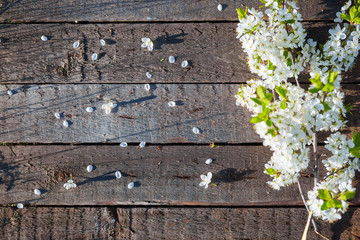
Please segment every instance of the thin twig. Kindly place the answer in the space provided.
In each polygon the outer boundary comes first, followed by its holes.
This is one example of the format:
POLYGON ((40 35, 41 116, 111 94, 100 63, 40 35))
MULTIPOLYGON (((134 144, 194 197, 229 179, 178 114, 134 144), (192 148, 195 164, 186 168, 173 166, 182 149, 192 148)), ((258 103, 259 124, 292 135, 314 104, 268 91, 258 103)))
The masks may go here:
MULTIPOLYGON (((302 191, 302 187, 301 186, 300 181, 298 181, 298 188, 303 202, 306 209, 309 214, 310 212, 310 211, 306 203, 306 201, 302 191)), ((312 217, 311 221, 313 225, 315 232, 318 232, 316 223, 315 222, 313 218, 312 217)))
POLYGON ((310 211, 308 217, 306 225, 302 236, 301 240, 305 240, 307 239, 307 235, 310 223, 310 221, 312 217, 312 211, 310 211))
POLYGON ((318 148, 317 137, 317 133, 315 132, 315 128, 314 126, 313 141, 313 148, 315 161, 314 174, 315 178, 314 179, 314 186, 316 186, 319 180, 319 163, 318 148))

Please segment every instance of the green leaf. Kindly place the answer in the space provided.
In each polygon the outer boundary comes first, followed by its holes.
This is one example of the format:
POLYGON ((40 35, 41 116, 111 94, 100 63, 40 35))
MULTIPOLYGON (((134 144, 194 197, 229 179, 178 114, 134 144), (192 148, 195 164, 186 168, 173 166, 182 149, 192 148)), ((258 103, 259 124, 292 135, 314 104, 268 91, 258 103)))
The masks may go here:
POLYGON ((271 101, 273 97, 274 96, 270 93, 267 93, 267 91, 265 87, 261 86, 259 86, 256 90, 258 96, 260 100, 263 104, 263 105, 267 106, 271 101))
POLYGON ((263 105, 263 104, 259 99, 255 98, 251 98, 251 100, 255 102, 255 103, 259 105, 263 105))
POLYGON ((281 86, 276 86, 275 89, 278 94, 284 99, 287 100, 287 90, 281 86))
POLYGON ((358 24, 360 24, 360 18, 358 17, 353 20, 353 21, 358 24))
POLYGON ((290 67, 292 66, 292 62, 291 58, 287 58, 287 66, 290 67))
POLYGON ((287 58, 288 58, 289 51, 288 53, 288 51, 284 51, 284 57, 287 58))
POLYGON ((317 88, 323 87, 323 85, 321 81, 321 79, 319 73, 317 73, 315 77, 316 78, 313 78, 309 79, 311 83, 315 84, 317 88))
POLYGON ((326 200, 322 205, 321 207, 321 211, 322 209, 323 211, 328 209, 326 200))
POLYGON ((271 70, 275 70, 275 68, 272 62, 270 61, 269 60, 268 69, 271 70))
POLYGON ((274 175, 278 172, 276 171, 272 168, 267 168, 266 171, 269 175, 274 175))
POLYGON ((315 93, 319 92, 322 88, 313 88, 309 90, 311 93, 315 93))
POLYGON ((333 83, 327 82, 329 83, 325 83, 327 84, 322 88, 322 91, 327 92, 332 92, 334 90, 334 86, 333 83))
POLYGON ((264 120, 258 117, 253 117, 250 119, 250 123, 254 124, 259 123, 263 121, 264 120))
POLYGON ((332 200, 332 198, 329 191, 326 189, 320 189, 318 190, 319 196, 319 198, 323 200, 332 200))
POLYGON ((355 191, 346 191, 345 193, 341 193, 339 196, 339 199, 342 200, 346 201, 347 200, 355 197, 355 191))
POLYGON ((331 110, 330 106, 325 102, 322 102, 322 104, 324 107, 324 111, 327 112, 325 111, 331 110))
POLYGON ((350 16, 350 20, 353 20, 356 16, 357 12, 357 8, 354 6, 352 7, 351 8, 349 12, 350 16))
POLYGON ((272 125, 272 121, 269 119, 268 118, 265 122, 267 126, 271 127, 272 125))
POLYGON ((353 133, 353 135, 352 139, 354 143, 355 147, 360 147, 360 130, 357 134, 353 133))
POLYGON ((355 147, 350 149, 350 152, 354 157, 359 158, 360 158, 360 146, 355 146, 355 147))
POLYGON ((342 19, 347 21, 350 22, 351 20, 350 16, 346 14, 341 13, 340 16, 342 19))
POLYGON ((335 204, 336 209, 337 208, 343 209, 343 205, 342 205, 341 201, 340 201, 336 199, 333 200, 335 204))
POLYGON ((238 18, 241 20, 244 18, 246 18, 247 8, 248 10, 247 6, 245 10, 244 10, 240 8, 238 8, 236 9, 238 14, 238 18))
POLYGON ((329 72, 328 78, 328 82, 333 83, 335 82, 338 75, 338 72, 331 72, 333 71, 329 72))
POLYGON ((287 105, 285 101, 282 101, 280 105, 281 110, 282 109, 286 109, 287 107, 287 105))
POLYGON ((267 133, 265 134, 270 134, 274 137, 277 135, 276 131, 273 129, 269 129, 267 133))
POLYGON ((328 208, 334 208, 336 205, 334 200, 332 199, 330 200, 325 201, 326 204, 328 208))

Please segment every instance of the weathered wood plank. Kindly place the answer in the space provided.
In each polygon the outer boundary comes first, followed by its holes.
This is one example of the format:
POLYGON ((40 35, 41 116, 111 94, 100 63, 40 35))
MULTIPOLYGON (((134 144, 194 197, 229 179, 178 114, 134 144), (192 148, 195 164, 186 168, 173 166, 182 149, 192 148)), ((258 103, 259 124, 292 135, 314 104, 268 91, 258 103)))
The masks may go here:
MULTIPOLYGON (((182 24, 107 24, 103 25, 83 24, 58 24, 4 25, 0 26, 0 36, 2 40, 0 44, 0 83, 143 83, 147 82, 162 83, 176 82, 180 83, 243 83, 255 76, 250 73, 246 64, 246 56, 241 48, 239 41, 235 37, 236 23, 192 23, 182 24), (149 35, 154 40, 155 48, 151 53, 141 47, 141 38, 149 35), (189 60, 191 66, 185 69, 181 68, 182 60, 189 60), (170 64, 167 59, 171 55, 177 57, 176 64, 170 64), (73 49, 72 43, 78 40, 82 42, 78 50, 73 49), (95 62, 90 59, 93 52, 99 53, 99 59, 95 62), (50 39, 47 43, 40 40, 41 35, 47 35, 50 39), (102 47, 99 41, 100 37, 105 39, 109 43, 102 47), (148 71, 153 75, 150 80, 144 75, 148 71), (159 61, 164 58, 163 62, 159 61)), ((309 36, 321 42, 327 40, 328 30, 333 25, 328 23, 312 23, 304 24, 309 30, 309 36)), ((358 61, 351 72, 344 75, 345 82, 360 82, 360 61, 358 61)), ((308 83, 308 76, 301 76, 300 82, 308 83)))
MULTIPOLYGON (((266 182, 270 180, 263 172, 265 163, 270 159, 271 153, 267 148, 259 146, 222 146, 218 148, 212 148, 206 146, 147 146, 142 149, 132 146, 125 148, 117 146, 102 145, 50 146, 38 146, 0 146, 1 165, 0 176, 1 181, 0 190, 0 204, 11 204, 22 202, 26 205, 147 205, 206 206, 282 206, 286 205, 299 206, 303 205, 296 185, 285 188, 280 191, 271 190, 266 182), (213 181, 219 187, 211 186, 207 189, 199 187, 201 173, 206 175, 209 171, 213 173, 213 181), (71 190, 67 190, 62 186, 70 177, 70 173, 78 186, 71 190), (86 170, 86 165, 93 164, 96 169, 89 174, 86 170), (123 173, 122 178, 116 179, 114 174, 118 169, 123 173), (41 189, 43 194, 38 196, 32 191, 36 188, 41 189), (126 187, 131 182, 136 182, 135 186, 131 191, 126 187), (215 159, 211 165, 206 165, 205 161, 209 158, 215 159)), ((301 181, 305 192, 309 190, 314 182, 310 171, 305 172, 301 181)), ((359 205, 359 199, 355 198, 353 202, 359 205)), ((322 154, 329 154, 320 148, 322 154)))
POLYGON ((138 142, 143 141, 155 143, 169 143, 173 142, 206 143, 214 142, 216 137, 220 142, 259 142, 249 122, 250 114, 240 107, 236 107, 234 95, 241 85, 217 85, 213 84, 205 85, 182 84, 152 85, 150 92, 144 91, 144 85, 140 84, 122 85, 118 84, 98 85, 80 85, 66 84, 64 85, 0 85, 0 100, 1 104, 0 109, 0 141, 5 142, 67 143, 102 142, 138 142), (107 103, 110 99, 119 105, 107 116, 101 108, 102 104, 107 103), (192 127, 198 127, 202 133, 196 135, 192 132, 192 127), (168 106, 168 101, 176 101, 178 106, 172 108, 168 106), (10 96, 5 93, 10 88, 16 91, 15 95, 10 96), (91 113, 85 111, 86 107, 96 107, 95 111, 91 113), (67 129, 63 125, 64 118, 71 122, 67 129), (62 118, 57 120, 54 116, 55 112, 62 113, 62 118))
MULTIPOLYGON (((105 142, 118 143, 122 141, 131 142, 138 142, 143 141, 155 143, 210 143, 216 141, 230 143, 248 143, 261 142, 250 123, 250 113, 245 109, 235 105, 235 95, 241 85, 237 84, 153 84, 150 92, 145 91, 143 84, 80 84, 66 84, 60 85, 53 84, 49 85, 0 85, 0 121, 0 142, 25 143, 95 143, 105 142), (119 105, 107 116, 101 108, 102 104, 107 103, 111 99, 119 105), (177 101, 177 106, 173 108, 168 106, 168 101, 177 101), (95 111, 91 113, 85 111, 86 107, 96 107, 95 111), (193 134, 192 127, 198 127, 201 134, 193 134), (57 120, 54 116, 55 111, 61 113, 62 118, 57 120), (64 119, 70 121, 70 125, 67 129, 63 125, 64 119), (10 96, 7 93, 8 89, 14 90, 14 95, 10 96)), ((349 115, 349 127, 344 131, 351 136, 352 128, 359 129, 360 125, 359 97, 360 85, 344 85, 344 90, 347 97, 346 102, 355 105, 353 115, 349 115)), ((319 139, 323 140, 326 134, 319 139)))
MULTIPOLYGON (((130 223, 130 239, 144 239, 145 236, 151 236, 152 239, 275 239, 282 239, 297 240, 301 238, 307 219, 307 213, 305 209, 301 208, 219 208, 146 208, 136 208, 124 209, 118 208, 118 216, 127 215, 133 220, 130 223)), ((342 220, 334 224, 326 223, 322 221, 317 221, 318 228, 321 233, 330 239, 357 239, 360 235, 359 226, 360 214, 360 210, 356 208, 349 211, 342 220)), ((307 239, 323 239, 310 228, 307 239)))
MULTIPOLYGON (((84 207, 60 208, 29 208, 19 209, 7 207, 0 207, 0 214, 1 220, 0 231, 1 239, 20 239, 24 240, 29 239, 112 239, 120 239, 116 237, 124 236, 118 234, 121 226, 118 222, 117 217, 116 209, 103 207, 95 208, 84 207)), ((128 225, 127 228, 121 228, 122 231, 129 231, 128 225)))
MULTIPOLYGON (((219 21, 237 20, 236 8, 257 7, 261 5, 260 0, 245 0, 241 1, 231 0, 226 0, 219 2, 208 0, 200 0, 196 1, 186 0, 173 0, 169 1, 159 0, 151 0, 141 1, 137 0, 125 1, 114 1, 106 0, 99 2, 91 2, 84 0, 70 1, 41 1, 19 0, 14 0, 10 1, 1 1, 0 12, 0 22, 46 22, 87 21, 96 22, 119 21, 205 21, 217 20, 219 21), (225 8, 222 12, 217 10, 218 3, 222 3, 225 8)), ((310 1, 304 0, 299 0, 300 11, 304 19, 318 20, 335 18, 335 13, 339 11, 344 2, 343 0, 329 0, 325 1, 319 0, 314 0, 310 1)))
MULTIPOLYGON (((34 239, 189 239, 296 239, 300 239, 306 222, 307 216, 306 210, 302 208, 169 208, 113 208, 99 207, 95 208, 81 207, 72 208, 42 207, 18 209, 7 207, 0 207, 0 216, 2 220, 0 231, 3 240, 17 239, 21 240, 34 239)), ((358 239, 359 235, 360 212, 359 208, 353 208, 338 222, 332 225, 318 220, 318 227, 320 232, 330 239, 358 239)), ((321 239, 311 228, 307 239, 321 239)))

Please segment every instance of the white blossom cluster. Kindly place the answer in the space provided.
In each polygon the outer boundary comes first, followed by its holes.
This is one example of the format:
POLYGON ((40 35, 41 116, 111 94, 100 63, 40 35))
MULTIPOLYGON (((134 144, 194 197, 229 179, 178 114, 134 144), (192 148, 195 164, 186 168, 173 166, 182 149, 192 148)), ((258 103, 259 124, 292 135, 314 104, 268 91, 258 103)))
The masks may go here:
MULTIPOLYGON (((264 146, 268 146, 274 153, 270 160, 265 166, 265 172, 273 178, 268 184, 273 188, 278 190, 282 187, 298 182, 301 171, 307 169, 310 161, 309 154, 309 147, 314 141, 314 133, 322 131, 336 132, 327 139, 326 148, 331 151, 333 155, 323 162, 328 172, 326 177, 315 186, 313 190, 308 192, 308 205, 315 216, 331 222, 341 218, 339 212, 344 212, 348 205, 346 201, 351 192, 356 191, 352 186, 352 179, 359 168, 359 160, 349 152, 354 146, 354 142, 337 132, 345 126, 346 108, 343 103, 344 94, 341 90, 341 72, 350 69, 359 52, 360 25, 355 23, 341 23, 329 31, 329 39, 323 46, 311 39, 306 40, 306 32, 301 23, 302 18, 295 1, 278 1, 268 0, 263 1, 268 8, 263 12, 252 9, 239 11, 240 22, 236 30, 238 38, 248 56, 248 65, 251 71, 262 79, 248 81, 246 86, 241 87, 238 94, 236 104, 247 108, 253 113, 251 121, 254 125, 255 130, 264 141, 264 146), (298 82, 298 76, 305 68, 309 71, 312 83, 308 89, 302 88, 298 82), (296 84, 291 83, 290 78, 295 78, 296 84), (322 200, 319 196, 319 189, 322 194, 322 200)), ((352 4, 350 0, 337 15, 336 22, 341 22, 340 13, 345 14, 352 4)))

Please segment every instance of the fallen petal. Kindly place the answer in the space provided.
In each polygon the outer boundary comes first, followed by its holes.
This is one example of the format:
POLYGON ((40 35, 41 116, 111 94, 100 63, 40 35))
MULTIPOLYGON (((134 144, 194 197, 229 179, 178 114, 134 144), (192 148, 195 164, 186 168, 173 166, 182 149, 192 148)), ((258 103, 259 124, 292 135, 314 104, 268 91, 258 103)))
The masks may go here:
POLYGON ((120 171, 116 171, 115 174, 116 178, 119 179, 120 179, 122 175, 120 171))
POLYGON ((65 127, 69 127, 69 122, 66 120, 63 121, 63 126, 65 127))
POLYGON ((93 53, 91 58, 92 58, 93 61, 97 60, 98 55, 96 54, 98 53, 93 53))
POLYGON ((34 193, 37 195, 41 195, 41 191, 38 189, 34 189, 34 193))
POLYGON ((192 128, 193 133, 197 134, 201 133, 200 132, 199 128, 195 127, 192 128))
POLYGON ((128 188, 131 189, 134 187, 134 182, 130 182, 128 185, 128 188))
POLYGON ((175 57, 173 56, 169 56, 169 62, 171 63, 175 63, 175 57))
POLYGON ((90 113, 94 111, 94 108, 90 107, 88 107, 87 106, 86 111, 90 113))
POLYGON ((168 102, 168 106, 173 107, 177 106, 175 105, 177 104, 173 101, 169 101, 171 102, 168 102))
POLYGON ((88 165, 87 168, 87 172, 92 172, 93 170, 93 166, 92 165, 88 165))
POLYGON ((181 65, 183 69, 184 68, 188 66, 188 61, 184 60, 186 61, 183 61, 181 65))
POLYGON ((80 46, 80 42, 78 41, 77 41, 73 43, 73 48, 76 49, 80 46))
POLYGON ((125 142, 121 142, 120 145, 122 147, 127 147, 129 145, 125 142))
POLYGON ((144 148, 146 144, 146 142, 141 142, 139 145, 140 148, 144 148))
POLYGON ((43 35, 42 37, 41 35, 41 40, 44 41, 48 41, 48 38, 47 37, 43 35))

